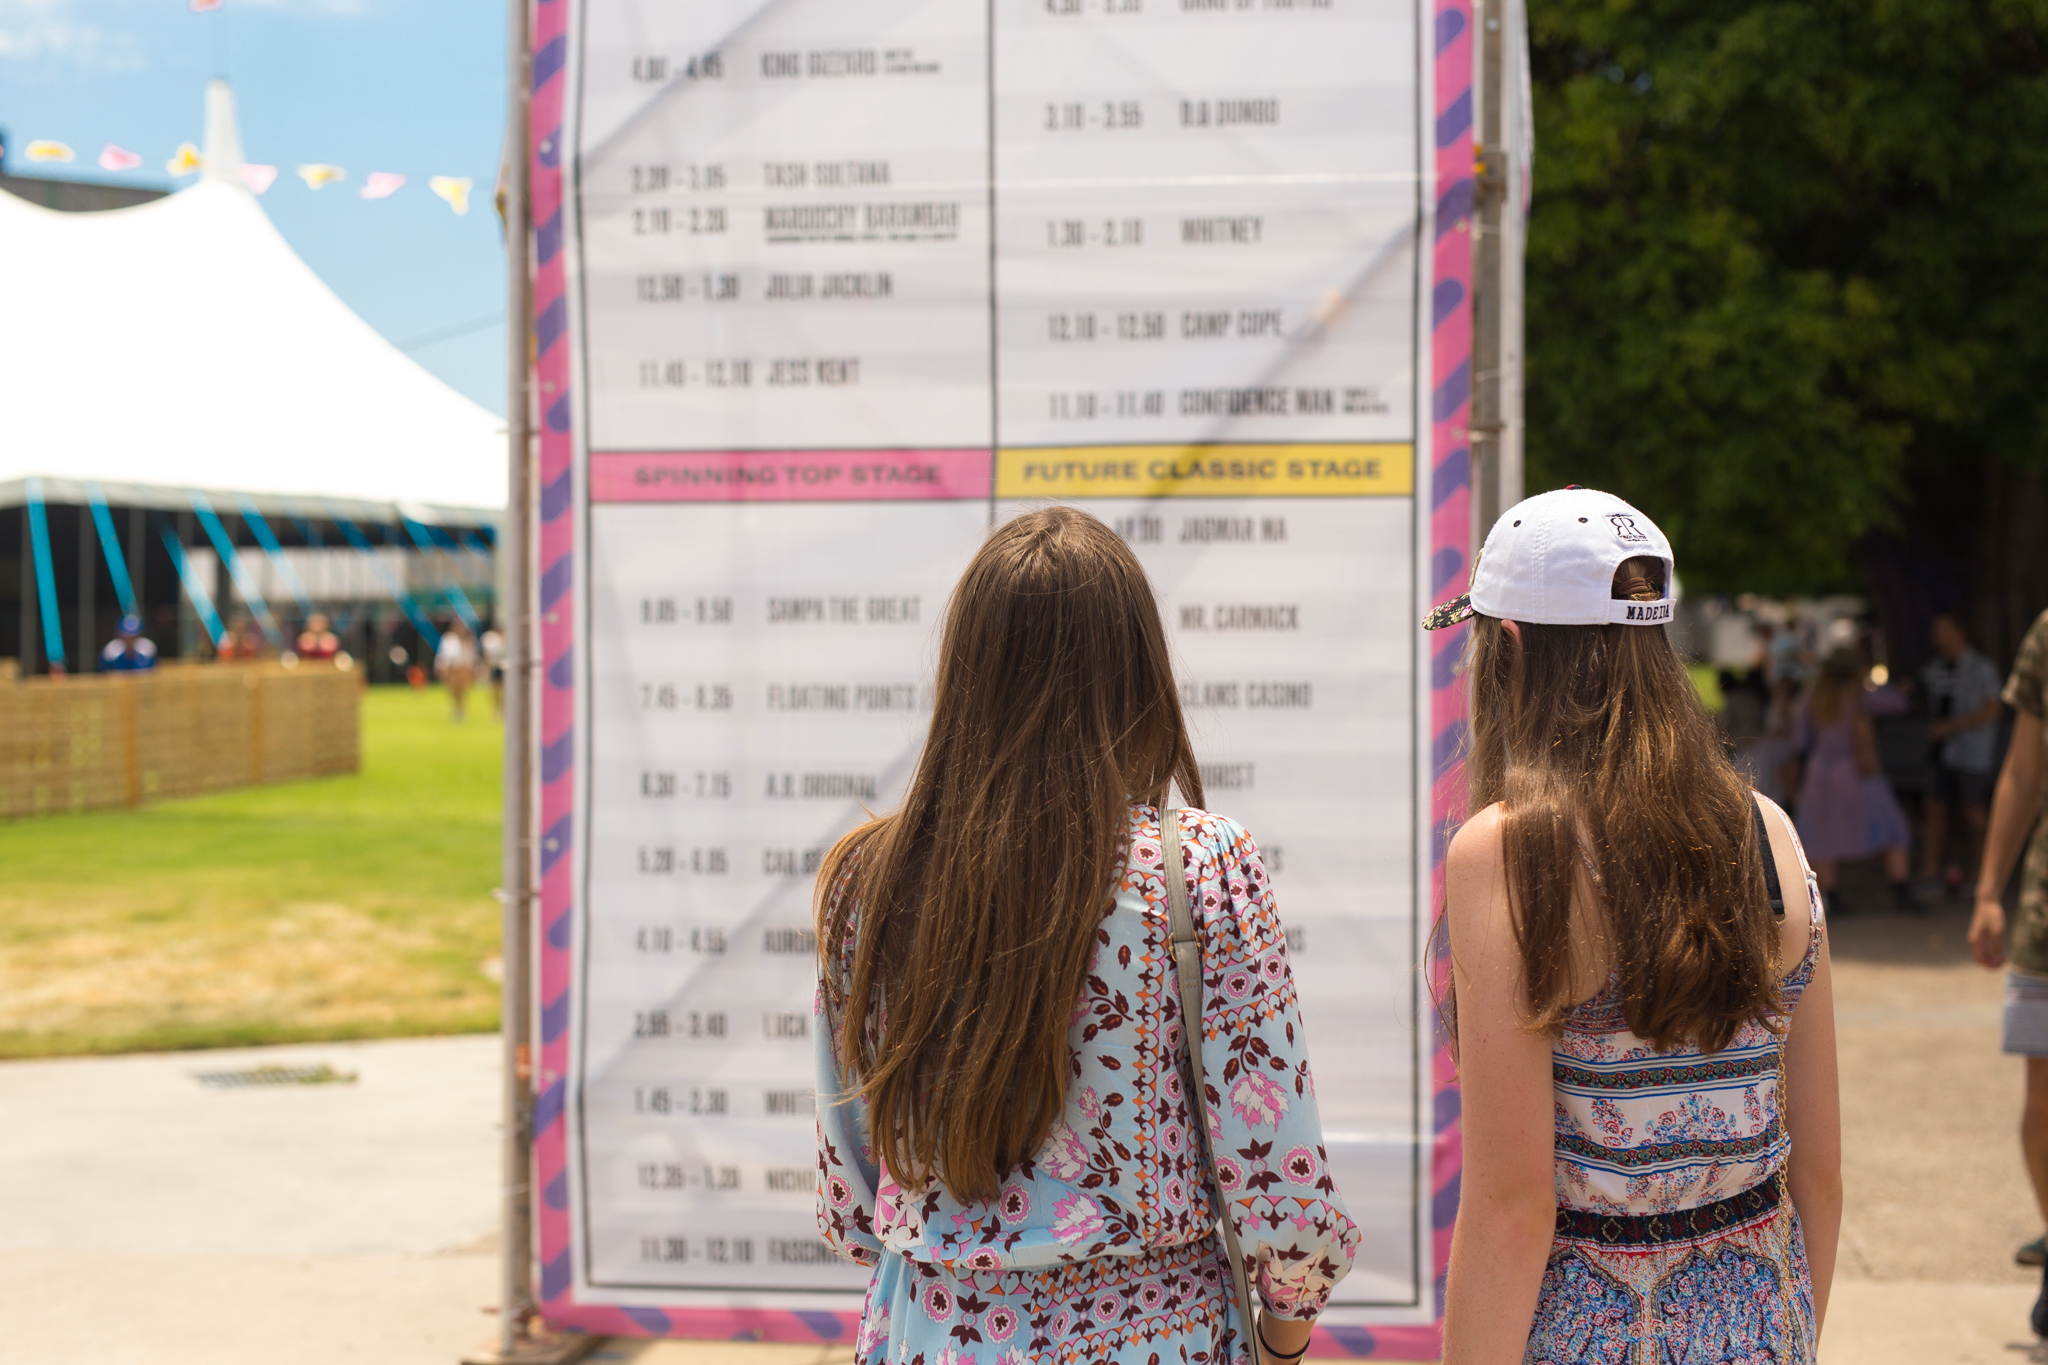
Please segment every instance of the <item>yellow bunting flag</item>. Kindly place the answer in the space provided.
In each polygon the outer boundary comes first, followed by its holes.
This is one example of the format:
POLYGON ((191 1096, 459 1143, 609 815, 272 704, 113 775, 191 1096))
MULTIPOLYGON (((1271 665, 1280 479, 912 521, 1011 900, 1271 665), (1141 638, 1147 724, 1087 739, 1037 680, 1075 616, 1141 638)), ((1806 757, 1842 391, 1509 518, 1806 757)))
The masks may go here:
POLYGON ((466 177, 434 176, 428 182, 433 193, 445 200, 457 215, 466 215, 473 179, 466 177))
POLYGON ((74 160, 74 153, 71 147, 59 141, 40 139, 29 141, 24 152, 30 161, 41 162, 69 162, 74 160))
POLYGON ((320 163, 301 164, 297 169, 298 175, 303 179, 310 189, 317 190, 323 186, 344 179, 346 174, 342 168, 320 163))
POLYGON ((197 149, 192 143, 180 143, 174 155, 166 164, 166 169, 172 176, 181 176, 196 173, 203 166, 203 161, 197 149))

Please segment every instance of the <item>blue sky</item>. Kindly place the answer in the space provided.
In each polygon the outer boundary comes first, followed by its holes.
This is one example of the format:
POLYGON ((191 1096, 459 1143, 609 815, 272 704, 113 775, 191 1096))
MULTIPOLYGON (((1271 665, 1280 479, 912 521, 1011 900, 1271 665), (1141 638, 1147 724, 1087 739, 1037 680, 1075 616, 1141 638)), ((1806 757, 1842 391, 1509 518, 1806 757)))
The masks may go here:
POLYGON ((502 0, 225 0, 218 12, 192 13, 186 0, 0 0, 0 129, 7 131, 7 170, 166 186, 165 164, 181 141, 202 142, 204 83, 219 73, 235 87, 247 160, 280 166, 279 178, 260 202, 298 254, 368 323, 401 345, 490 318, 466 333, 408 348, 417 361, 493 412, 503 413, 505 353, 503 248, 492 197, 503 135, 506 9, 502 0), (459 218, 426 187, 430 175, 469 176, 477 182, 469 213, 459 218), (39 137, 73 146, 79 160, 67 166, 30 165, 20 150, 39 137), (355 193, 371 171, 404 172, 410 182, 389 200, 364 201, 355 193), (143 168, 125 175, 102 172, 94 163, 107 141, 145 156, 143 168), (311 192, 292 170, 311 161, 344 167, 349 180, 311 192))

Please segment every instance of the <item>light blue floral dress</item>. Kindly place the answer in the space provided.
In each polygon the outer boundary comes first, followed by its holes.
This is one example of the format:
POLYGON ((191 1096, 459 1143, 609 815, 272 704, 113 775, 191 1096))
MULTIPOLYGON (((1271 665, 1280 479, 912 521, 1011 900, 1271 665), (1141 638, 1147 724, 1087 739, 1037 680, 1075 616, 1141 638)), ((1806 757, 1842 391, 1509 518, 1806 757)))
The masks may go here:
MULTIPOLYGON (((821 1001, 817 1051, 819 1226, 826 1240, 845 1258, 875 1268, 855 1349, 860 1365, 931 1365, 1117 1362, 1121 1365, 1239 1365, 1252 1359, 1230 1290, 1211 1185, 1181 1062, 1181 1031, 1156 809, 1134 806, 1129 864, 1104 915, 1098 946, 1069 1034, 1074 1066, 1063 1117, 1039 1151, 1010 1175, 996 1200, 960 1205, 935 1180, 902 1184, 878 1166, 868 1141, 866 1104, 847 1094, 821 1001)), ((1251 837, 1226 818, 1189 809, 1180 813, 1185 873, 1204 951, 1203 1067, 1225 1198, 1266 1310, 1290 1319, 1314 1318, 1349 1267, 1360 1237, 1328 1172, 1298 1004, 1267 874, 1251 837)))
MULTIPOLYGON (((1617 979, 1571 1013, 1553 1050, 1557 1224, 1524 1365, 1813 1365, 1816 1341, 1810 1274, 1799 1221, 1782 1180, 1792 1141, 1782 1115, 1783 1037, 1755 1022, 1744 1026, 1726 1049, 1709 1055, 1688 1044, 1661 1054, 1628 1029, 1617 979)), ((1818 891, 1802 850, 1798 871, 1806 877, 1813 914, 1806 952, 1781 989, 1788 1019, 1817 969, 1824 928, 1818 891)))

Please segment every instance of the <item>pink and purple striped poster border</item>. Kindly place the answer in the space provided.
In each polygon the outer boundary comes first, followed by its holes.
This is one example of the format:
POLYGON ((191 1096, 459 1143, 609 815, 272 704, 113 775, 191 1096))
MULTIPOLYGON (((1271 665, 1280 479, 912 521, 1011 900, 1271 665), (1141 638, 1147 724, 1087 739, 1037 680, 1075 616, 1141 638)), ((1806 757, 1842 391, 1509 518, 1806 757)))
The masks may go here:
MULTIPOLYGON (((540 422, 538 544, 541 663, 539 1048, 534 1077, 535 1214, 540 1308, 550 1324, 599 1334, 847 1343, 856 1325, 852 1314, 790 1310, 680 1309, 580 1304, 573 1296, 566 1120, 572 978, 575 708, 574 454, 564 226, 563 122, 570 0, 536 0, 534 19, 531 192, 536 264, 534 333, 540 422)), ((1434 50, 1435 233, 1431 259, 1431 439, 1425 447, 1429 478, 1417 490, 1429 498, 1431 600, 1452 595, 1469 576, 1471 489, 1468 425, 1471 378, 1471 218, 1473 203, 1473 60, 1470 0, 1438 0, 1430 36, 1434 50)), ((1439 1033, 1432 1051, 1433 1107, 1430 1156, 1432 1289, 1438 1325, 1378 1328, 1332 1326, 1316 1331, 1311 1355, 1429 1361, 1440 1356, 1442 1297, 1462 1164, 1458 1090, 1446 1040, 1439 1033)), ((1463 627, 1429 636, 1430 904, 1442 903, 1444 848, 1464 809, 1464 690, 1455 666, 1467 633, 1463 627)))

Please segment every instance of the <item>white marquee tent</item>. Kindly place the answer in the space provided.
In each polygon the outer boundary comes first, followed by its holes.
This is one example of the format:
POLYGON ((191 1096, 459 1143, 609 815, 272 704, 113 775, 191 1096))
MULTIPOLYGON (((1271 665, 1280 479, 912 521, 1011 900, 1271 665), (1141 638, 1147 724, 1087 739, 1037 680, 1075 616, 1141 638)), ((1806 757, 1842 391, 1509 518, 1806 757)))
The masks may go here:
POLYGON ((232 92, 219 80, 208 86, 204 165, 198 184, 152 203, 102 212, 64 214, 0 193, 0 259, 6 262, 6 305, 0 324, 0 504, 20 505, 27 477, 59 481, 47 494, 56 499, 75 480, 149 487, 180 495, 190 488, 259 495, 315 496, 439 509, 443 522, 493 521, 506 496, 504 422, 436 378, 365 324, 297 257, 245 186, 232 92))
POLYGON ((0 322, 0 538, 20 559, 0 609, 18 628, 21 670, 89 667, 120 613, 138 614, 161 648, 193 654, 201 627, 218 644, 232 612, 250 611, 279 648, 297 621, 325 611, 366 650, 406 624, 429 649, 440 636, 429 618, 451 609, 475 630, 492 598, 492 533, 506 500, 507 448, 504 422, 440 381, 366 325, 297 257, 247 188, 231 89, 219 80, 207 87, 204 162, 197 184, 163 199, 101 211, 61 212, 0 191, 0 255, 7 277, 0 322), (293 601, 277 612, 267 606, 288 590, 293 601))

